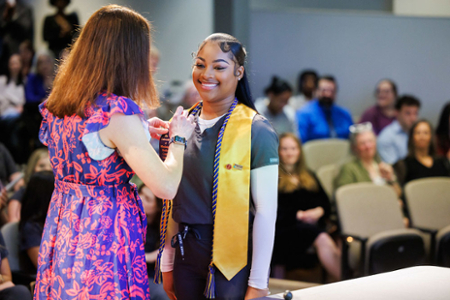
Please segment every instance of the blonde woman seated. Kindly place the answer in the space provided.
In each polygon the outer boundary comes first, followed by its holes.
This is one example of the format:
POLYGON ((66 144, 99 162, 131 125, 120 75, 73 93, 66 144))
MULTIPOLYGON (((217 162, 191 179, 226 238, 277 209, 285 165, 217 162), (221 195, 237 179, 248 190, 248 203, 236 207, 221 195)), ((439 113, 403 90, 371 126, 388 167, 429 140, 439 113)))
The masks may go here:
POLYGON ((306 250, 312 246, 316 249, 319 260, 326 270, 334 279, 339 280, 340 276, 340 261, 341 253, 332 239, 324 230, 325 220, 330 212, 330 205, 328 197, 314 174, 306 168, 300 141, 296 136, 290 133, 280 135, 279 146, 279 155, 280 159, 279 170, 280 178, 278 192, 278 208, 274 252, 273 256, 274 272, 276 277, 282 277, 284 272, 284 266, 294 268, 303 264, 306 250))
POLYGON ((401 189, 398 183, 392 166, 381 161, 377 154, 376 137, 374 133, 370 122, 367 122, 350 126, 350 135, 351 149, 355 157, 353 160, 343 165, 338 176, 335 183, 337 188, 351 183, 368 182, 372 182, 378 185, 391 185, 399 197, 401 194, 401 189))

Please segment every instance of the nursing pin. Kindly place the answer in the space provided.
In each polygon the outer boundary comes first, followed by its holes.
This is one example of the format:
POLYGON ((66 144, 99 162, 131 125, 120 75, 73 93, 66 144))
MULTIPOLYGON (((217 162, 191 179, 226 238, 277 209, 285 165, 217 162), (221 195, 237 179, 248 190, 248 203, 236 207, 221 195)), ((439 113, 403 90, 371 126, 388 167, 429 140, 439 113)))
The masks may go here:
POLYGON ((242 170, 243 168, 243 166, 242 165, 234 164, 233 168, 238 170, 242 170))
POLYGON ((230 170, 232 168, 231 164, 228 164, 225 166, 227 170, 230 170))

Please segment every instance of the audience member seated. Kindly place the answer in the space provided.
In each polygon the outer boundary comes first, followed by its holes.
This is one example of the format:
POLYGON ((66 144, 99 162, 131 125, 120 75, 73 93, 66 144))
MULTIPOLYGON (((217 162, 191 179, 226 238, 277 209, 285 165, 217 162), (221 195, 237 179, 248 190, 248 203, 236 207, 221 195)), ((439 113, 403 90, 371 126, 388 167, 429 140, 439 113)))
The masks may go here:
POLYGON ((353 125, 350 129, 351 133, 350 139, 352 152, 355 156, 353 160, 343 165, 336 179, 336 187, 338 188, 347 184, 365 182, 372 182, 378 185, 391 185, 399 197, 401 194, 401 189, 398 183, 393 169, 390 165, 380 161, 379 157, 377 156, 376 137, 373 131, 371 123, 367 122, 365 123, 353 125))
POLYGON ((317 99, 310 102, 299 110, 297 112, 298 129, 302 143, 317 139, 336 138, 347 139, 349 135, 349 128, 353 123, 351 115, 347 109, 340 107, 335 104, 337 89, 337 85, 333 76, 324 76, 319 79, 318 84, 318 88, 316 93, 317 99))
POLYGON ((396 84, 392 81, 387 79, 382 79, 378 84, 376 89, 375 94, 377 101, 375 105, 365 111, 360 119, 360 123, 369 122, 372 124, 374 132, 377 135, 387 126, 392 123, 395 119, 395 105, 397 97, 397 88, 396 84))
POLYGON ((431 177, 446 177, 450 176, 450 163, 446 157, 437 156, 434 135, 434 131, 431 124, 427 120, 422 120, 413 125, 410 131, 408 145, 408 155, 405 159, 398 162, 394 166, 400 183, 404 185, 412 180, 431 177))
POLYGON ((287 82, 275 76, 272 79, 271 83, 265 90, 266 99, 258 102, 256 108, 260 114, 267 118, 279 135, 286 132, 296 132, 295 112, 288 104, 287 106, 289 100, 292 95, 292 88, 287 82))
POLYGON ((382 130, 378 138, 378 151, 383 161, 390 164, 393 164, 402 159, 405 158, 408 152, 407 148, 408 142, 408 134, 410 129, 417 120, 421 104, 419 100, 413 96, 405 95, 398 99, 395 106, 396 112, 396 120, 382 130))
POLYGON ((78 15, 74 12, 67 14, 65 12, 66 7, 70 4, 71 0, 50 0, 50 5, 55 7, 57 11, 55 15, 47 16, 44 21, 43 31, 44 33, 43 39, 48 42, 48 47, 53 53, 56 58, 59 58, 62 51, 64 49, 70 45, 76 33, 76 30, 79 25, 78 15))
POLYGON ((42 102, 47 98, 53 83, 54 71, 54 59, 48 54, 43 53, 37 56, 36 74, 31 73, 28 78, 25 88, 26 104, 25 102, 24 110, 21 116, 17 130, 17 135, 19 138, 16 149, 15 159, 20 163, 25 163, 33 151, 38 148, 43 146, 39 140, 38 137, 39 130, 42 119, 38 106, 42 102))
POLYGON ((21 58, 22 65, 22 69, 21 71, 24 82, 25 84, 31 70, 35 53, 35 51, 32 42, 29 40, 25 40, 20 44, 19 49, 19 54, 21 58))
POLYGON ((294 268, 302 264, 307 249, 314 245, 320 261, 329 274, 336 279, 340 279, 340 251, 332 239, 325 231, 325 220, 330 214, 330 205, 328 197, 314 174, 306 168, 300 142, 298 138, 291 133, 281 134, 279 147, 280 163, 279 167, 280 177, 278 199, 278 211, 273 259, 273 264, 294 268))
POLYGON ((32 174, 23 197, 23 204, 21 212, 21 216, 19 225, 20 241, 20 250, 23 258, 23 271, 28 274, 36 274, 37 269, 39 249, 45 221, 49 205, 52 195, 54 187, 54 177, 53 172, 47 171, 43 171, 32 174))
MULTIPOLYGON (((39 148, 33 152, 28 161, 27 166, 25 171, 24 180, 25 184, 28 184, 30 178, 34 173, 44 171, 52 171, 51 165, 47 148, 39 148)), ((8 222, 15 222, 20 220, 20 216, 21 212, 23 195, 24 195, 26 188, 24 185, 18 191, 14 193, 8 202, 8 222)))
POLYGON ((10 119, 14 119, 18 117, 22 112, 25 101, 25 95, 21 72, 22 67, 21 62, 20 56, 17 54, 15 54, 10 57, 8 65, 8 71, 6 75, 0 77, 0 117, 2 121, 10 119))
POLYGON ((298 94, 290 98, 288 104, 296 111, 313 99, 315 97, 314 93, 317 87, 317 83, 318 77, 317 73, 313 70, 304 70, 299 74, 298 81, 298 94))
POLYGON ((443 108, 440 116, 438 125, 436 130, 437 146, 437 152, 438 154, 448 158, 450 161, 450 101, 443 108))
POLYGON ((33 73, 29 74, 25 88, 26 102, 36 104, 36 106, 46 99, 49 93, 53 83, 54 71, 54 59, 50 55, 45 53, 41 53, 37 58, 36 68, 36 72, 34 75, 33 73))
POLYGON ((5 242, 3 236, 0 231, 0 255, 1 259, 0 276, 0 299, 5 300, 32 300, 31 294, 27 287, 20 285, 15 285, 12 282, 12 275, 8 260, 8 253, 5 242))
POLYGON ((145 255, 146 259, 148 276, 150 287, 151 300, 167 300, 169 299, 164 290, 162 285, 153 283, 155 264, 157 257, 159 246, 160 234, 159 230, 162 207, 162 201, 156 197, 148 187, 143 184, 141 184, 138 189, 139 195, 142 201, 143 208, 147 218, 147 233, 145 245, 145 255))
MULTIPOLYGON (((5 186, 10 182, 14 181, 17 177, 22 176, 18 169, 9 151, 4 145, 0 143, 0 185, 5 186)), ((20 190, 21 185, 22 187, 25 181, 21 180, 16 183, 14 187, 14 191, 20 190)))

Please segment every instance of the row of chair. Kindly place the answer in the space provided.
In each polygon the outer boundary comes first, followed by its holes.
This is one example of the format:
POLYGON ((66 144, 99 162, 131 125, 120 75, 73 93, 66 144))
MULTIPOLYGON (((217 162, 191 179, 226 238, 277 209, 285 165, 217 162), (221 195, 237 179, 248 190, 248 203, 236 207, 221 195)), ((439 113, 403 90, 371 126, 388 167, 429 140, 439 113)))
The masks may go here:
POLYGON ((412 228, 405 228, 401 209, 399 205, 397 196, 391 188, 370 183, 359 183, 346 185, 336 190, 336 199, 337 213, 343 241, 342 270, 342 278, 352 277, 354 268, 361 275, 368 275, 426 263, 436 264, 441 266, 450 267, 450 178, 428 178, 411 181, 405 188, 407 204, 409 208, 412 228))

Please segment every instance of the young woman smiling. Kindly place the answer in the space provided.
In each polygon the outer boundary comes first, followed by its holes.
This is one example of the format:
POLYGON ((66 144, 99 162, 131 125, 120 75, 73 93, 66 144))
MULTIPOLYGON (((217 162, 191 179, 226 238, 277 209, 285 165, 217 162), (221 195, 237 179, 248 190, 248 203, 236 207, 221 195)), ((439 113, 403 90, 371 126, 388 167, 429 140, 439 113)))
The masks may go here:
POLYGON ((179 227, 168 225, 167 241, 172 237, 172 247, 166 246, 163 253, 162 269, 165 289, 171 299, 202 299, 206 298, 227 299, 251 299, 267 295, 268 274, 273 246, 277 199, 278 165, 278 137, 269 122, 256 112, 251 96, 244 66, 246 55, 245 49, 237 39, 229 35, 219 33, 207 37, 196 53, 192 74, 193 80, 202 100, 189 111, 194 117, 196 127, 192 138, 188 141, 184 156, 183 175, 178 192, 173 201, 172 217, 179 227))

